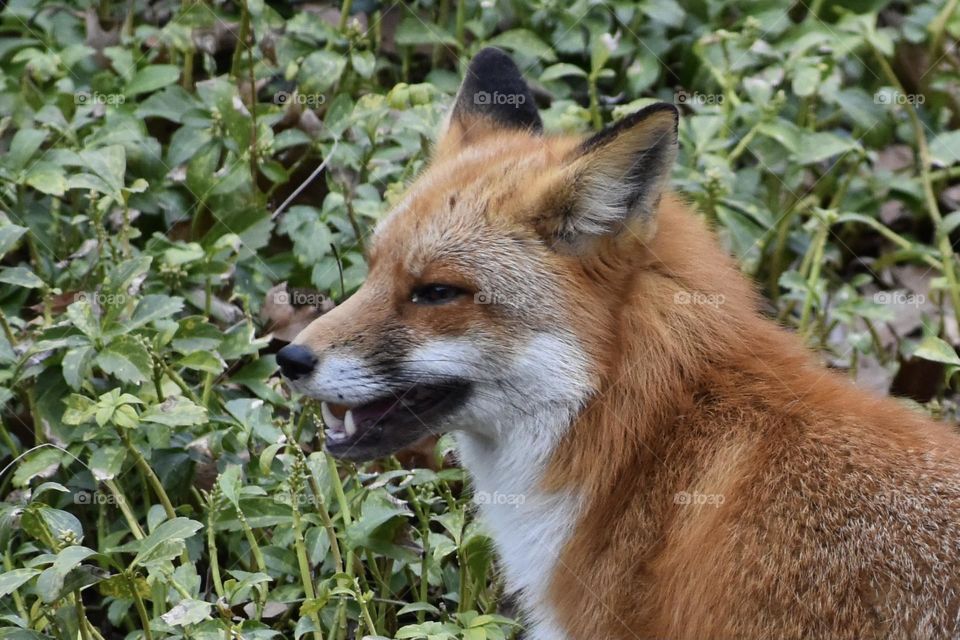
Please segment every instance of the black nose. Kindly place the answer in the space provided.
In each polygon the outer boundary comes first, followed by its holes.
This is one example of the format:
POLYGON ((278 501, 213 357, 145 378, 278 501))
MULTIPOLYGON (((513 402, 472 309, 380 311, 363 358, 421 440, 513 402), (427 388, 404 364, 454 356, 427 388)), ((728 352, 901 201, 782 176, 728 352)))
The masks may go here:
POLYGON ((314 369, 317 359, 309 349, 303 346, 294 344, 289 344, 278 351, 276 358, 279 366, 283 375, 291 380, 295 380, 309 374, 314 369))

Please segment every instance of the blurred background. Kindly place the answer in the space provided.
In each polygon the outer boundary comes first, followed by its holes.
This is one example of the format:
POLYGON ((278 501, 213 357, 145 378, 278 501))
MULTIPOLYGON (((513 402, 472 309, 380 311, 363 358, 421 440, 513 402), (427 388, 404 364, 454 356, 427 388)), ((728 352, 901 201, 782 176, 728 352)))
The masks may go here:
POLYGON ((476 1, 375 2, 160 1, 39 2, 17 0, 0 9, 0 505, 0 638, 356 638, 522 638, 523 630, 501 585, 486 533, 473 520, 473 502, 495 498, 471 495, 444 437, 362 469, 326 457, 316 436, 316 406, 292 400, 277 378, 274 353, 307 323, 353 292, 365 278, 364 243, 370 231, 426 163, 434 136, 472 53, 491 45, 511 53, 532 87, 548 131, 588 133, 656 100, 679 105, 681 154, 672 183, 704 216, 764 296, 764 312, 798 333, 828 363, 868 388, 900 397, 950 421, 956 419, 960 291, 955 243, 960 239, 960 14, 957 1, 809 0, 476 1))

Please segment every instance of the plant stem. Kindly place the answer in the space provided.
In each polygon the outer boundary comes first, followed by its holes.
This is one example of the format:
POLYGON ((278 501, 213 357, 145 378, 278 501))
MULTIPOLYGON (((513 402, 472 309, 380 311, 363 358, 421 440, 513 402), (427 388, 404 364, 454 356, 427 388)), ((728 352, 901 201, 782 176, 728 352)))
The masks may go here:
MULTIPOLYGON (((308 461, 302 449, 299 445, 299 440, 291 437, 289 422, 284 424, 284 432, 290 447, 301 461, 304 466, 309 486, 313 495, 321 521, 328 538, 336 572, 340 573, 344 571, 344 565, 334 523, 327 507, 322 489, 310 468, 308 461)), ((302 411, 300 419, 301 424, 308 412, 302 411)), ((333 473, 337 472, 334 467, 333 473)))
POLYGON ((352 7, 352 0, 343 0, 341 6, 338 24, 338 31, 342 34, 346 27, 352 7))
MULTIPOLYGON (((290 492, 294 534, 294 544, 299 567, 302 586, 307 600, 314 600, 316 596, 312 580, 312 575, 306 551, 299 508, 298 506, 300 490, 302 485, 302 469, 295 468, 290 483, 290 492)), ((316 611, 311 611, 309 615, 314 628, 313 635, 315 640, 323 640, 320 620, 316 611)), ((294 462, 295 467, 299 466, 299 461, 294 462)))
POLYGON ((958 0, 948 0, 945 6, 937 15, 928 27, 928 31, 932 34, 928 51, 930 58, 936 59, 943 45, 943 41, 947 26, 951 17, 958 7, 958 0))
POLYGON ((822 224, 818 230, 811 249, 810 273, 807 279, 807 289, 804 301, 799 327, 800 335, 807 339, 808 327, 812 310, 815 288, 818 282, 823 255, 829 229, 829 224, 828 220, 821 220, 822 224))
POLYGON ((134 537, 139 541, 146 537, 134 515, 124 494, 114 480, 104 480, 104 485, 108 488, 115 499, 119 508, 125 519, 134 537))
POLYGON ((133 457, 136 465, 143 473, 149 483, 160 501, 168 518, 172 519, 176 517, 176 512, 160 480, 140 452, 133 444, 128 434, 122 428, 117 428, 118 433, 131 456, 133 457))
POLYGON ((130 576, 128 571, 124 571, 121 575, 123 575, 133 596, 134 602, 140 619, 143 632, 146 640, 152 640, 152 633, 149 626, 149 617, 142 598, 137 589, 134 579, 130 576))
POLYGON ((219 485, 215 484, 208 497, 207 532, 207 542, 210 568, 215 592, 219 599, 223 599, 225 595, 224 587, 221 578, 214 526, 214 519, 217 512, 217 500, 220 492, 219 485))

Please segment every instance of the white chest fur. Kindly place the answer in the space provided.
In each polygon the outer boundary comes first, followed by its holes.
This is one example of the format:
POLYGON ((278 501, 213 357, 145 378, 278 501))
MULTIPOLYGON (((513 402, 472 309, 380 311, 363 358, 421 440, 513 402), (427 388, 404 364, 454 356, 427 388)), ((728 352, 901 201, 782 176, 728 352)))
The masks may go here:
POLYGON ((512 436, 496 442, 468 433, 460 433, 457 438, 461 460, 473 479, 475 501, 479 506, 481 521, 493 538, 509 591, 517 593, 527 621, 527 639, 532 640, 563 640, 564 636, 557 625, 554 613, 547 600, 547 593, 553 573, 563 549, 576 523, 579 507, 576 496, 566 494, 548 494, 538 487, 554 444, 548 430, 527 431, 527 425, 517 424, 512 431, 512 436), (540 442, 534 442, 526 434, 538 434, 540 442))

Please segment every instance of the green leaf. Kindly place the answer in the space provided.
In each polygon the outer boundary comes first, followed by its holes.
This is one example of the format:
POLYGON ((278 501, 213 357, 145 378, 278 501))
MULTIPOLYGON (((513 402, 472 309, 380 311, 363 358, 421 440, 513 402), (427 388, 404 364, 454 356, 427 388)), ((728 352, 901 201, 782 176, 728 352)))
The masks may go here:
POLYGON ((151 294, 143 297, 138 303, 129 323, 123 324, 126 330, 137 328, 157 319, 170 318, 183 309, 184 302, 182 298, 155 294, 151 294))
POLYGON ((55 541, 64 542, 68 541, 72 544, 79 544, 83 537, 83 530, 80 521, 72 514, 62 510, 53 508, 43 504, 33 503, 22 513, 21 524, 24 530, 37 540, 46 543, 44 532, 49 532, 55 541))
POLYGON ((177 363, 178 366, 198 371, 202 371, 215 374, 223 372, 226 368, 226 364, 217 352, 200 351, 196 351, 180 359, 177 363))
POLYGON ((50 162, 38 161, 29 168, 24 178, 24 184, 33 188, 42 193, 50 195, 61 196, 65 193, 68 188, 69 184, 63 168, 50 162))
POLYGON ((93 400, 85 396, 78 394, 71 394, 66 400, 67 408, 62 417, 63 424, 74 426, 82 424, 93 419, 97 411, 98 407, 97 403, 93 400))
POLYGON ((200 523, 183 517, 177 517, 162 523, 144 539, 127 544, 117 550, 123 551, 134 550, 138 552, 130 567, 136 566, 149 559, 150 555, 164 544, 170 542, 181 542, 191 537, 204 526, 200 523))
POLYGON ((20 460, 13 477, 13 485, 18 486, 26 486, 34 477, 50 477, 56 472, 62 460, 63 455, 60 450, 50 447, 45 447, 33 451, 20 460))
POLYGON ((914 356, 927 360, 952 365, 960 365, 960 358, 952 346, 936 336, 931 335, 924 338, 913 353, 914 356))
POLYGON ((150 598, 151 594, 149 585, 144 577, 139 576, 129 577, 119 574, 111 576, 97 585, 99 591, 102 595, 133 600, 134 595, 133 590, 135 589, 140 596, 145 599, 150 598))
POLYGON ((40 288, 44 286, 43 280, 36 275, 30 268, 19 267, 10 267, 0 270, 0 282, 6 283, 26 288, 40 288))
POLYGON ((138 384, 150 380, 152 373, 152 360, 150 355, 144 347, 132 336, 120 336, 109 344, 96 358, 97 365, 107 373, 116 376, 120 381, 138 384))
POLYGON ((27 232, 29 228, 11 224, 0 227, 0 258, 14 246, 21 236, 27 232))
POLYGON ((149 256, 140 256, 125 261, 113 268, 109 273, 103 285, 103 290, 118 294, 126 294, 131 287, 132 282, 147 273, 150 267, 153 258, 149 256))
POLYGON ((94 348, 87 344, 86 346, 76 347, 67 351, 64 356, 61 363, 61 367, 64 379, 73 390, 79 390, 86 378, 89 367, 93 361, 95 354, 94 348))
POLYGON ((68 546, 59 552, 52 566, 43 571, 37 581, 37 590, 44 602, 49 603, 55 602, 60 597, 66 575, 84 560, 96 554, 94 550, 81 546, 68 546))
POLYGON ((126 167, 126 155, 124 147, 119 145, 112 145, 97 149, 80 151, 80 156, 85 168, 103 183, 99 187, 97 182, 91 182, 87 186, 121 201, 126 167))
POLYGON ((99 482, 113 479, 120 473, 126 456, 126 450, 123 446, 109 445, 101 445, 94 452, 90 459, 89 464, 90 470, 95 479, 99 482))
POLYGON ((931 158, 935 164, 946 167, 951 166, 960 162, 960 129, 947 132, 941 133, 931 141, 929 151, 931 158))
POLYGON ((207 420, 207 410, 184 397, 180 396, 166 399, 162 404, 150 406, 140 417, 140 421, 161 424, 172 427, 198 425, 204 424, 207 420))
POLYGON ((395 40, 398 45, 405 46, 411 46, 427 44, 432 45, 445 45, 453 47, 459 47, 457 40, 441 26, 434 24, 426 24, 416 16, 407 16, 399 24, 395 33, 395 40))
POLYGON ((137 118, 160 117, 178 123, 182 123, 184 114, 199 106, 199 101, 181 87, 177 85, 173 85, 149 96, 137 107, 136 114, 137 118))
POLYGON ((77 295, 76 301, 67 307, 67 316, 73 325, 91 340, 95 340, 100 337, 100 330, 99 321, 95 315, 92 305, 89 298, 86 294, 82 293, 77 295))
POLYGON ((543 41, 534 32, 527 29, 513 29, 500 34, 488 41, 488 45, 504 48, 527 57, 540 59, 551 63, 556 60, 556 56, 552 48, 543 41))
POLYGON ((362 77, 368 79, 372 77, 376 66, 376 59, 373 53, 369 51, 363 51, 361 52, 352 52, 350 58, 352 68, 362 77))
POLYGON ((792 85, 793 92, 798 96, 803 97, 814 95, 817 91, 821 83, 821 73, 818 67, 813 64, 809 64, 798 69, 793 76, 792 85))
POLYGON ((230 464, 218 478, 218 483, 224 496, 229 500, 236 509, 240 510, 239 497, 242 486, 241 469, 240 465, 230 464))
POLYGON ((813 164, 858 148, 856 140, 827 132, 803 133, 800 138, 798 151, 795 155, 795 160, 802 165, 813 164))
POLYGON ((399 616, 409 613, 415 613, 421 611, 425 611, 433 615, 439 615, 440 613, 439 609, 435 606, 426 602, 412 602, 414 603, 409 603, 399 609, 396 615, 399 616))
POLYGON ((9 149, 3 161, 11 170, 18 171, 24 168, 30 159, 40 147, 43 143, 47 135, 47 131, 37 129, 27 128, 25 129, 19 129, 14 135, 10 143, 9 149))
POLYGON ((125 94, 129 97, 144 93, 151 92, 177 82, 180 76, 180 68, 174 65, 150 65, 137 71, 125 88, 125 94))
POLYGON ((313 92, 325 92, 340 80, 347 62, 345 57, 335 52, 322 50, 311 53, 301 64, 298 75, 301 85, 301 95, 309 102, 318 102, 321 98, 311 100, 313 92))
POLYGON ((161 616, 164 622, 170 625, 179 626, 198 623, 210 617, 210 612, 211 606, 208 602, 192 599, 183 599, 169 611, 161 616))
POLYGON ((208 128, 181 127, 172 136, 168 147, 166 163, 172 167, 185 163, 197 154, 202 148, 213 140, 211 132, 208 128))
POLYGON ((0 574, 0 599, 11 594, 18 588, 35 576, 39 575, 41 571, 36 569, 28 568, 16 569, 0 574))
POLYGON ((540 82, 545 83, 565 77, 573 76, 587 78, 587 72, 581 68, 575 65, 567 63, 557 63, 546 68, 539 78, 540 82))

